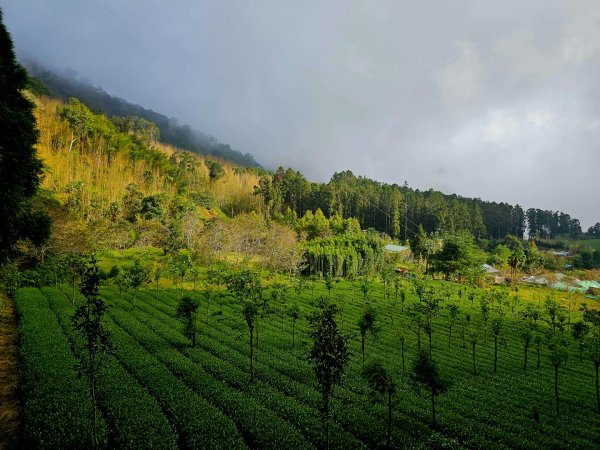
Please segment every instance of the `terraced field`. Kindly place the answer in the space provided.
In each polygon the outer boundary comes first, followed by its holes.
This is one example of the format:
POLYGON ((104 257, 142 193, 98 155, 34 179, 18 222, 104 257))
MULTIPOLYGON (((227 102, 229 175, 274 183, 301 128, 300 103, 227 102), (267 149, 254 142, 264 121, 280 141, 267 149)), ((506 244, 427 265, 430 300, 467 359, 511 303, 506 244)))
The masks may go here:
MULTIPOLYGON (((291 319, 275 310, 272 316, 259 319, 259 346, 255 352, 255 382, 249 383, 248 331, 239 308, 232 298, 222 295, 219 300, 201 304, 197 347, 191 348, 175 315, 178 297, 174 290, 141 290, 134 308, 114 290, 106 288, 100 292, 110 306, 107 322, 117 352, 105 360, 99 379, 99 407, 101 446, 112 448, 308 448, 321 446, 320 397, 317 382, 305 356, 309 348, 307 314, 314 310, 312 298, 328 294, 322 283, 313 290, 308 288, 298 299, 291 289, 287 292, 287 302, 299 301, 303 313, 296 325, 296 348, 292 350, 291 319)), ((379 311, 381 327, 376 337, 366 337, 366 360, 379 359, 393 374, 400 388, 394 398, 392 443, 395 447, 422 448, 595 448, 600 447, 600 415, 596 411, 593 364, 589 361, 580 362, 576 342, 571 342, 567 364, 560 371, 561 418, 554 417, 554 374, 547 349, 542 346, 539 370, 533 345, 530 351, 528 371, 523 371, 523 350, 510 307, 506 306, 497 373, 493 374, 493 342, 489 331, 484 339, 478 304, 455 294, 449 299, 461 309, 449 343, 449 322, 444 307, 433 323, 433 356, 443 373, 452 381, 449 391, 438 398, 438 429, 430 429, 430 397, 423 391, 420 396, 407 379, 417 348, 417 334, 407 310, 418 298, 409 292, 404 314, 399 303, 384 300, 382 286, 372 286, 370 299, 379 311), (470 343, 462 339, 466 313, 471 317, 471 327, 480 332, 476 349, 477 374, 473 374, 470 343), (405 342, 405 371, 402 366, 401 335, 405 342)), ((70 316, 75 312, 67 296, 56 288, 18 290, 16 305, 19 314, 24 387, 24 430, 27 446, 43 448, 88 448, 91 441, 91 417, 93 410, 85 380, 77 376, 70 316)), ((340 307, 339 324, 350 337, 351 359, 343 385, 336 389, 331 408, 332 448, 376 448, 385 442, 387 406, 374 398, 361 375, 360 337, 356 323, 363 310, 362 295, 346 281, 334 286, 332 296, 340 307)), ((422 332, 422 346, 428 347, 427 336, 422 332)), ((188 293, 203 300, 201 293, 188 293)))

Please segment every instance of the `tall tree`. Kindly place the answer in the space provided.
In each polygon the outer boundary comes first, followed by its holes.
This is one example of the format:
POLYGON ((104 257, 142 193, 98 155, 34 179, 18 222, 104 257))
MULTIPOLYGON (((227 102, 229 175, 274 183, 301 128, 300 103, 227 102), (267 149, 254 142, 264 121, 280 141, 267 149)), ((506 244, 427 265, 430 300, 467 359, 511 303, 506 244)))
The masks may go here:
POLYGON ((415 384, 417 388, 424 388, 430 391, 432 412, 432 421, 434 428, 437 424, 436 417, 436 405, 435 400, 437 396, 446 391, 448 387, 448 383, 441 375, 435 363, 428 353, 424 351, 420 351, 414 364, 411 376, 411 381, 415 384))
POLYGON ((257 318, 260 314, 261 308, 262 290, 260 280, 257 274, 249 270, 245 270, 241 272, 230 274, 226 279, 227 290, 241 303, 242 309, 242 314, 247 324, 249 332, 250 362, 250 381, 254 380, 253 364, 254 342, 253 336, 257 318))
POLYGON ((176 313, 176 317, 182 320, 184 324, 184 335, 191 340, 192 347, 195 347, 196 343, 196 331, 197 313, 199 306, 199 301, 188 296, 183 296, 179 302, 176 313))
POLYGON ((36 192, 42 172, 42 162, 37 158, 34 146, 39 138, 33 114, 33 105, 23 94, 27 81, 27 75, 23 67, 17 63, 11 38, 3 23, 2 11, 0 11, 0 93, 0 166, 0 264, 14 254, 17 241, 24 238, 33 238, 42 242, 48 237, 50 230, 49 220, 45 214, 33 212, 29 201, 36 192), (47 223, 45 227, 31 227, 32 223, 39 221, 44 217, 47 223), (32 231, 42 235, 33 236, 32 231))
POLYGON ((309 361, 313 364, 316 377, 320 385, 322 397, 322 404, 321 411, 325 441, 323 446, 329 450, 329 407, 330 399, 333 394, 334 386, 341 382, 349 360, 349 354, 346 339, 339 330, 335 319, 335 314, 337 309, 335 305, 324 302, 320 310, 309 318, 310 326, 309 334, 314 343, 308 355, 309 361))
POLYGON ((378 331, 377 318, 377 312, 374 308, 369 305, 365 309, 357 322, 361 336, 362 363, 364 364, 365 358, 365 342, 367 333, 371 333, 372 335, 376 335, 378 331))
POLYGON ((387 424, 386 448, 390 448, 392 420, 392 399, 397 389, 396 384, 391 377, 390 373, 378 362, 374 361, 363 368, 363 376, 367 382, 372 391, 378 394, 386 396, 388 405, 387 424))
POLYGON ((89 379, 90 393, 94 405, 93 412, 93 447, 98 448, 97 427, 97 379, 102 360, 101 355, 113 353, 113 346, 109 334, 104 325, 103 321, 107 306, 99 295, 100 274, 96 260, 92 257, 90 264, 84 272, 80 291, 84 298, 84 302, 75 312, 71 319, 75 330, 81 335, 83 342, 78 352, 80 363, 79 371, 89 379))

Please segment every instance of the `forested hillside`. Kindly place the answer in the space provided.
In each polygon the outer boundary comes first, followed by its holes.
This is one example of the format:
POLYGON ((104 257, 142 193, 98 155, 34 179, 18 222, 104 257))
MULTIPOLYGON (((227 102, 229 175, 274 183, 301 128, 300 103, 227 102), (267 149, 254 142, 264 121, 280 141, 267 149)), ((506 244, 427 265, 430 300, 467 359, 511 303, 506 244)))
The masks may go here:
POLYGON ((51 94, 66 101, 72 97, 77 98, 93 110, 97 112, 102 112, 109 117, 126 117, 130 116, 143 118, 154 123, 159 129, 161 142, 194 152, 206 155, 210 155, 230 161, 235 164, 247 167, 261 167, 250 153, 244 154, 217 140, 213 137, 194 129, 188 125, 180 125, 176 118, 171 118, 147 108, 110 95, 101 88, 96 87, 71 77, 61 76, 34 63, 29 63, 27 67, 30 73, 42 82, 41 93, 46 89, 51 94))

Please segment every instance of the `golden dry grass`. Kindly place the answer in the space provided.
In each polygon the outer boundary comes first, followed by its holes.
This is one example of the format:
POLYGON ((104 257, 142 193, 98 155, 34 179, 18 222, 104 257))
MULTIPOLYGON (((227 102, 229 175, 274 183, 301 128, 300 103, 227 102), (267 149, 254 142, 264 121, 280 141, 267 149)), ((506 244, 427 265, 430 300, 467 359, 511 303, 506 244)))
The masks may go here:
MULTIPOLYGON (((106 207, 111 203, 121 200, 128 184, 136 184, 145 195, 152 195, 160 193, 175 194, 177 188, 168 181, 166 175, 144 160, 132 161, 126 154, 120 153, 109 155, 106 142, 100 137, 89 141, 83 150, 72 144, 73 134, 67 123, 60 118, 60 110, 64 103, 54 98, 31 96, 35 104, 35 115, 40 136, 36 149, 38 155, 45 164, 45 173, 41 187, 54 191, 60 200, 65 202, 68 197, 67 188, 71 183, 83 182, 82 212, 86 214, 91 208, 106 207), (144 172, 152 173, 151 181, 147 183, 144 172)), ((247 211, 257 206, 259 200, 253 194, 253 187, 258 184, 259 176, 252 172, 239 171, 230 163, 215 157, 188 153, 198 161, 191 185, 194 190, 205 190, 211 192, 221 208, 226 207, 234 213, 247 211), (213 183, 209 179, 207 167, 203 163, 205 159, 222 162, 225 174, 222 178, 213 183)), ((158 143, 154 147, 169 157, 183 150, 166 144, 158 143)))

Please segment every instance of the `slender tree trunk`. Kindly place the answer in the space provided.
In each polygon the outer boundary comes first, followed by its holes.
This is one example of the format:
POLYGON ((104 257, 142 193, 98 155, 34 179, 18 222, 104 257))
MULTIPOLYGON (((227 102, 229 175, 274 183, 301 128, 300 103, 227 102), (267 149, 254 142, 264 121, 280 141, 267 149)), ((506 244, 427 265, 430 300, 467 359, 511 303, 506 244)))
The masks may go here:
POLYGON ((417 333, 418 348, 420 351, 421 347, 421 343, 420 332, 420 328, 419 326, 417 333))
POLYGON ((476 355, 475 351, 476 349, 476 345, 474 342, 472 345, 472 354, 473 370, 473 374, 476 375, 476 355))
POLYGON ((497 336, 494 335, 494 363, 493 367, 494 373, 495 375, 497 371, 497 336))
POLYGON ((254 329, 250 328, 250 380, 252 383, 253 379, 253 346, 254 348, 253 341, 253 330, 254 329))
POLYGON ((292 327, 292 349, 295 349, 295 320, 293 320, 292 327))
POLYGON ((196 345, 196 323, 195 314, 194 317, 192 319, 192 347, 195 347, 196 345))
POLYGON ((329 450, 330 446, 329 431, 329 396, 330 396, 329 392, 323 392, 323 407, 322 416, 323 426, 325 438, 325 444, 324 448, 329 450))
POLYGON ((527 342, 525 342, 524 347, 524 363, 523 370, 526 371, 527 369, 528 355, 528 351, 529 343, 527 342))
POLYGON ((595 382, 598 411, 600 414, 600 394, 599 375, 600 362, 599 360, 595 360, 595 382))
POLYGON ((541 368, 540 367, 540 347, 538 344, 537 349, 537 369, 541 368))
POLYGON ((432 413, 433 427, 435 428, 437 423, 436 420, 436 411, 435 398, 434 391, 432 388, 431 395, 432 413))
POLYGON ((554 365, 555 379, 555 391, 556 411, 557 417, 560 417, 559 396, 558 379, 559 367, 558 365, 554 365))
POLYGON ((365 337, 366 336, 362 335, 361 343, 362 353, 362 363, 364 366, 365 358, 365 337))
POLYGON ((405 370, 405 343, 403 339, 401 343, 402 362, 402 373, 404 376, 405 370))
POLYGON ((388 390, 388 426, 387 431, 386 448, 390 447, 391 434, 392 418, 392 395, 391 390, 388 390))
POLYGON ((258 350, 259 346, 259 332, 258 325, 255 325, 255 331, 256 347, 258 350))
POLYGON ((452 322, 449 327, 448 343, 448 347, 452 346, 451 345, 452 328, 452 322))

